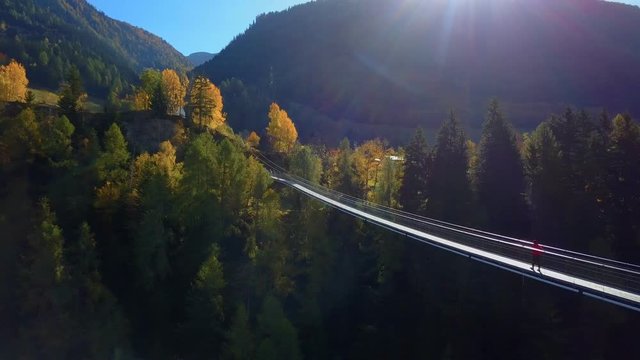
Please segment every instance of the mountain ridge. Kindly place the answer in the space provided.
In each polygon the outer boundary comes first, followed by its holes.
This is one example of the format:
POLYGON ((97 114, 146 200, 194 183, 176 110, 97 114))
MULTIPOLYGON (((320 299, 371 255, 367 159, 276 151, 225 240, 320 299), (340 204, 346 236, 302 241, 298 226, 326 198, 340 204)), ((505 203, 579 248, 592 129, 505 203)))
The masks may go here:
MULTIPOLYGON (((571 105, 597 112, 604 107, 610 111, 640 113, 640 107, 632 94, 640 92, 640 69, 633 65, 640 62, 640 7, 592 0, 588 1, 563 0, 557 1, 490 0, 479 2, 467 0, 425 2, 421 1, 355 0, 347 2, 328 0, 298 5, 285 11, 260 15, 246 32, 237 37, 211 61, 196 68, 194 72, 209 76, 217 83, 234 77, 288 107, 299 108, 292 113, 301 124, 301 136, 308 138, 319 131, 314 127, 306 127, 305 123, 323 124, 340 123, 338 134, 321 134, 324 140, 340 137, 361 126, 395 125, 399 128, 436 127, 453 107, 471 128, 479 129, 488 101, 495 96, 499 99, 517 127, 529 131, 550 114, 571 105)), ((382 132, 371 131, 367 136, 384 136, 382 132)))
POLYGON ((136 80, 138 73, 145 68, 173 68, 181 72, 185 72, 192 67, 186 58, 163 39, 143 29, 122 21, 116 20, 107 16, 85 0, 2 0, 0 10, 0 45, 7 58, 15 58, 26 66, 31 80, 35 85, 51 88, 57 85, 72 65, 76 65, 80 70, 89 91, 103 95, 113 87, 125 88, 136 80))

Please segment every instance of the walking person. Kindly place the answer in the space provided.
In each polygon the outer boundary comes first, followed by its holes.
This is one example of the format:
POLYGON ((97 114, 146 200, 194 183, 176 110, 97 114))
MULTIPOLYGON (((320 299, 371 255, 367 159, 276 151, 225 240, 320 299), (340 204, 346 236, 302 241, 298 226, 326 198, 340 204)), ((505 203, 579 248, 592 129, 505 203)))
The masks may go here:
POLYGON ((532 255, 532 263, 531 270, 534 271, 534 266, 538 266, 538 272, 542 273, 540 267, 541 263, 541 257, 543 252, 542 247, 539 243, 538 240, 534 240, 533 243, 532 248, 533 246, 532 255))

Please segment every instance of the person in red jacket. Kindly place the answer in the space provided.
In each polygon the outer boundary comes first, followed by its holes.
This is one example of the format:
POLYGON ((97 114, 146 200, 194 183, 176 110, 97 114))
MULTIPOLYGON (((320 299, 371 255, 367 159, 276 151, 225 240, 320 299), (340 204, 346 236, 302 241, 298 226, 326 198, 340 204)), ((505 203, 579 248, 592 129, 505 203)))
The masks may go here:
POLYGON ((538 240, 534 240, 533 243, 532 248, 533 246, 532 255, 532 263, 531 270, 535 271, 533 266, 537 265, 538 269, 538 272, 542 273, 541 272, 540 267, 541 261, 541 257, 543 252, 542 247, 539 243, 538 240))

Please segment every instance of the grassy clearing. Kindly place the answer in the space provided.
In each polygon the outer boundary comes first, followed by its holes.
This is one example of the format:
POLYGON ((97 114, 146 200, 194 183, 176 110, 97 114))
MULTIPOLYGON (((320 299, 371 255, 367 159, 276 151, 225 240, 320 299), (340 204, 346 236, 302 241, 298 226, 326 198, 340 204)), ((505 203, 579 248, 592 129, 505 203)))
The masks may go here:
MULTIPOLYGON (((29 90, 33 92, 35 97, 35 104, 43 104, 52 106, 56 106, 58 101, 59 97, 58 95, 50 91, 43 89, 38 89, 30 88, 29 90)), ((94 113, 98 113, 103 111, 103 103, 101 100, 94 98, 89 98, 88 102, 84 104, 84 108, 87 112, 94 113)))

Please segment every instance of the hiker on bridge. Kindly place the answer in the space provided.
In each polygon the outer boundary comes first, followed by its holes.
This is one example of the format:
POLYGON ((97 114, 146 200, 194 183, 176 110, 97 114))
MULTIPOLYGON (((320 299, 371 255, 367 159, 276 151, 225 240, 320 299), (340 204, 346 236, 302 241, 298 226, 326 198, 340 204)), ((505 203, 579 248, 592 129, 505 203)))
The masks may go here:
POLYGON ((538 272, 542 273, 541 272, 540 267, 541 262, 541 258, 543 251, 542 247, 539 243, 538 240, 534 240, 533 243, 532 248, 533 246, 532 253, 532 263, 531 270, 534 271, 534 266, 538 266, 538 272))

